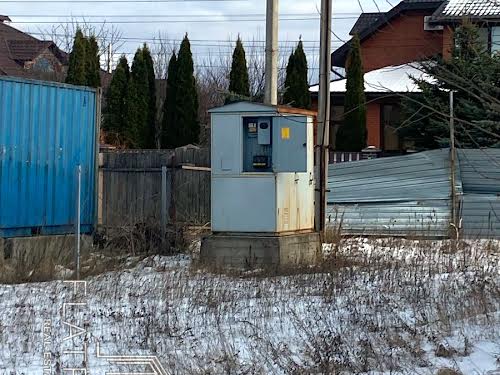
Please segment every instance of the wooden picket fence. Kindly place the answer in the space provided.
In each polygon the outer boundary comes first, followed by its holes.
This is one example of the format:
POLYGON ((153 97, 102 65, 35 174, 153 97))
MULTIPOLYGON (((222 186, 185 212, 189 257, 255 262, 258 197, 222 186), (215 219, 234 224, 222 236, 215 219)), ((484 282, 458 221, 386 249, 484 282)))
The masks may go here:
POLYGON ((208 149, 191 146, 187 146, 173 150, 115 150, 105 151, 100 154, 98 222, 100 226, 107 228, 115 228, 143 223, 171 224, 180 222, 192 225, 206 225, 210 220, 210 153, 208 149))

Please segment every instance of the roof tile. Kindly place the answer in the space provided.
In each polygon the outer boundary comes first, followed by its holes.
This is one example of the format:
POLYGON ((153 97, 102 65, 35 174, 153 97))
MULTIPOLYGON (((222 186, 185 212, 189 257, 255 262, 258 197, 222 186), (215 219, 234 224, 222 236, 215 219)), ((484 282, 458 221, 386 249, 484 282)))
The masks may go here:
POLYGON ((485 19, 492 18, 496 19, 500 18, 500 2, 493 0, 450 0, 436 11, 433 15, 433 21, 452 21, 460 19, 464 17, 479 18, 485 19))
POLYGON ((349 34, 351 35, 358 34, 359 34, 368 27, 370 26, 386 13, 380 12, 376 12, 378 13, 362 13, 352 28, 349 34))
POLYGON ((28 34, 14 28, 0 21, 0 75, 4 74, 14 76, 25 77, 30 76, 31 72, 24 69, 24 62, 35 59, 44 49, 51 48, 56 57, 64 64, 67 60, 67 54, 59 49, 52 41, 41 41, 28 34))
POLYGON ((9 50, 11 58, 15 60, 23 61, 27 61, 31 60, 35 58, 45 49, 51 46, 54 43, 50 41, 42 41, 34 40, 30 41, 22 40, 8 40, 7 43, 9 50))

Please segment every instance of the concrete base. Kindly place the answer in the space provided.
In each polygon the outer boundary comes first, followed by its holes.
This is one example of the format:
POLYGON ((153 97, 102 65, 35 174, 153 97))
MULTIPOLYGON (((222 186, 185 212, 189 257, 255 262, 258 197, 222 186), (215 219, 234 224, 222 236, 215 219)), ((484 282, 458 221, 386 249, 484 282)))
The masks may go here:
MULTIPOLYGON (((11 265, 20 266, 27 269, 33 269, 45 261, 50 260, 57 264, 65 265, 74 261, 75 257, 76 241, 74 235, 54 235, 50 236, 19 237, 13 238, 0 238, 0 265, 8 263, 11 265)), ((81 235, 81 255, 88 253, 93 245, 92 236, 88 235, 81 235)))
POLYGON ((315 264, 318 261, 320 252, 320 237, 318 233, 307 233, 305 234, 297 234, 278 236, 238 235, 212 235, 203 239, 201 247, 200 259, 202 263, 214 265, 218 267, 229 267, 244 268, 267 267, 271 266, 286 267, 315 264))

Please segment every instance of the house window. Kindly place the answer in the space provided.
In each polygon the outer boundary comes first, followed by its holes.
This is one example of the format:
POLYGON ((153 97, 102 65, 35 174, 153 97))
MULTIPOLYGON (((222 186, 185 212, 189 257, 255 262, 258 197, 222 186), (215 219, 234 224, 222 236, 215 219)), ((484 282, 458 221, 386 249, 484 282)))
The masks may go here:
POLYGON ((50 61, 46 58, 42 57, 35 61, 35 63, 33 66, 33 70, 40 72, 53 72, 54 70, 54 68, 50 61))
POLYGON ((401 149, 399 136, 397 130, 401 122, 401 110, 399 105, 391 104, 386 104, 382 106, 381 117, 381 122, 382 126, 381 129, 382 147, 384 151, 398 151, 401 149))
MULTIPOLYGON (((491 26, 489 27, 482 27, 478 28, 478 40, 482 45, 485 48, 492 54, 500 52, 500 26, 491 26)), ((455 47, 458 48, 459 46, 456 39, 455 42, 455 47)))
POLYGON ((483 27, 478 29, 478 40, 484 48, 488 48, 489 42, 489 29, 484 27, 483 27))
POLYGON ((492 54, 500 51, 500 26, 495 26, 491 28, 491 50, 492 54))
POLYGON ((500 26, 493 26, 491 27, 483 27, 479 29, 479 40, 488 50, 492 54, 496 53, 500 51, 500 26))

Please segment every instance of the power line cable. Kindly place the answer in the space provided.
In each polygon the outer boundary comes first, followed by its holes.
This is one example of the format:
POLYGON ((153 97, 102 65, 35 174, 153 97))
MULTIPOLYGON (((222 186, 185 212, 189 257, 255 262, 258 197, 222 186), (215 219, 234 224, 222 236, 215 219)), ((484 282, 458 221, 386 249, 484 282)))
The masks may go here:
MULTIPOLYGON (((136 40, 141 41, 150 40, 155 41, 182 42, 183 39, 179 39, 158 37, 124 37, 122 36, 117 39, 122 40, 136 40)), ((215 42, 235 44, 236 40, 220 39, 191 39, 190 37, 190 42, 215 42)), ((44 35, 51 36, 66 37, 66 34, 62 34, 52 33, 50 31, 46 32, 29 32, 29 34, 42 36, 44 35)), ((249 43, 261 43, 265 45, 265 40, 248 39, 248 41, 242 40, 245 45, 249 43)), ((306 40, 302 40, 303 43, 313 43, 318 44, 318 41, 306 40)), ((279 43, 295 43, 295 41, 284 40, 279 43)), ((96 39, 101 39, 98 35, 96 39)))
POLYGON ((219 2, 248 2, 248 0, 66 0, 43 0, 39 1, 35 0, 0 0, 0 3, 15 3, 16 5, 21 4, 65 4, 80 3, 98 4, 109 3, 148 3, 152 4, 171 3, 191 3, 196 2, 200 3, 219 2))
MULTIPOLYGON (((137 41, 142 42, 147 41, 156 42, 150 44, 160 44, 174 42, 182 43, 182 39, 164 38, 160 36, 158 37, 126 37, 122 36, 115 39, 118 41, 137 41)), ((233 45, 237 40, 219 39, 190 39, 191 45, 196 45, 196 43, 200 43, 200 46, 207 46, 206 42, 213 42, 220 43, 222 47, 228 47, 233 45), (226 43, 226 46, 222 45, 222 43, 226 43)), ((65 34, 53 33, 49 30, 46 32, 29 32, 29 34, 44 37, 44 36, 51 37, 66 37, 69 35, 65 34)), ((243 41, 244 46, 261 44, 265 47, 265 40, 256 40, 250 39, 247 41, 243 41)), ((286 40, 279 43, 286 44, 295 44, 297 41, 290 41, 286 40)), ((310 44, 308 43, 318 44, 318 41, 313 41, 301 40, 305 44, 310 44)), ((305 48, 319 48, 319 46, 305 46, 305 48)), ((96 39, 107 39, 98 36, 97 35, 96 39)))
MULTIPOLYGON (((91 15, 79 14, 81 15, 69 14, 48 14, 44 15, 36 14, 9 14, 9 17, 18 17, 41 18, 73 17, 76 18, 103 18, 107 17, 112 18, 131 18, 146 17, 157 18, 162 17, 169 18, 190 17, 201 18, 224 17, 265 17, 266 15, 262 13, 244 14, 246 13, 231 13, 227 14, 175 14, 171 15, 153 14, 125 14, 91 15)), ((293 17, 301 16, 314 17, 319 18, 317 13, 281 13, 279 17, 295 16, 293 17)), ((352 19, 359 17, 359 13, 337 13, 338 15, 347 16, 351 16, 352 19)), ((331 18, 337 18, 335 16, 331 18)))
MULTIPOLYGON (((181 20, 177 19, 174 20, 170 19, 160 20, 156 19, 150 20, 115 20, 109 23, 112 24, 153 24, 164 23, 168 24, 179 23, 189 23, 193 24, 210 23, 244 22, 264 22, 265 18, 256 19, 258 18, 251 19, 241 18, 236 19, 230 18, 226 18, 224 19, 209 20, 199 19, 185 19, 181 20)), ((53 24, 61 21, 60 20, 48 21, 25 21, 17 20, 11 22, 15 24, 53 24)), ((317 21, 320 19, 316 17, 302 17, 298 18, 280 18, 280 21, 317 21)), ((102 24, 106 19, 104 18, 100 21, 85 21, 86 24, 102 24)), ((337 17, 336 20, 340 20, 357 19, 357 17, 337 17)), ((343 42, 341 38, 336 37, 343 42)))

